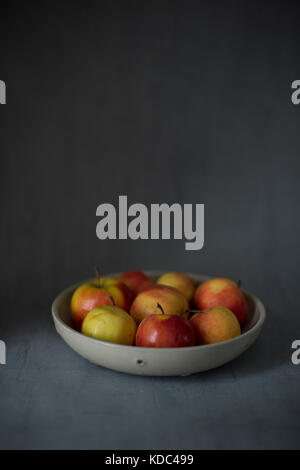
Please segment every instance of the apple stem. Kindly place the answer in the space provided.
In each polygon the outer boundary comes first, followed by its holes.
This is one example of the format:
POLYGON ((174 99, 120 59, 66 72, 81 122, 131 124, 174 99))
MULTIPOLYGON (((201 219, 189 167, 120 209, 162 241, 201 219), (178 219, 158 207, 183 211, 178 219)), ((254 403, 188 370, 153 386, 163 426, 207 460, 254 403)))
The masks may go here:
POLYGON ((238 288, 241 288, 242 282, 241 280, 238 280, 237 283, 238 288))
POLYGON ((115 302, 112 296, 110 296, 111 302, 112 300, 112 305, 115 306, 116 306, 115 302))
POLYGON ((158 302, 157 304, 157 308, 159 308, 161 310, 162 314, 166 314, 165 313, 162 307, 158 302))
POLYGON ((96 279, 98 283, 99 288, 101 287, 100 282, 100 272, 99 267, 97 264, 95 267, 96 279))
POLYGON ((186 309, 184 313, 188 312, 191 313, 204 313, 208 310, 200 310, 186 309))

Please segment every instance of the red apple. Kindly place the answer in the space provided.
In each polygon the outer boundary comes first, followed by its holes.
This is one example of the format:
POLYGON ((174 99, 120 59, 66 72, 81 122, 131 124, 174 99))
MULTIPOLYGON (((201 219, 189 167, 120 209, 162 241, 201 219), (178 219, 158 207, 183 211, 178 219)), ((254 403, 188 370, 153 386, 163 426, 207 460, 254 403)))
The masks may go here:
POLYGON ((131 290, 135 298, 143 289, 150 286, 154 283, 153 282, 149 276, 140 271, 128 271, 123 273, 117 278, 120 280, 131 290))
MULTIPOLYGON (((196 338, 192 327, 188 320, 178 315, 170 315, 162 313, 163 314, 158 314, 150 315, 142 321, 138 328, 136 336, 136 346, 162 348, 168 348, 194 346, 196 343, 196 338)), ((158 307, 163 312, 162 308, 158 303, 158 307)))
POLYGON ((76 329, 80 330, 85 317, 93 308, 105 305, 114 305, 114 304, 127 312, 129 312, 133 297, 131 292, 127 286, 120 281, 112 278, 100 278, 97 273, 97 279, 93 281, 84 284, 78 287, 73 294, 70 305, 73 322, 76 329))
POLYGON ((196 308, 200 310, 205 310, 220 306, 226 307, 234 313, 238 319, 241 326, 245 323, 248 313, 248 307, 244 295, 239 289, 236 283, 229 279, 223 278, 213 278, 201 283, 196 290, 194 297, 194 303, 196 308))

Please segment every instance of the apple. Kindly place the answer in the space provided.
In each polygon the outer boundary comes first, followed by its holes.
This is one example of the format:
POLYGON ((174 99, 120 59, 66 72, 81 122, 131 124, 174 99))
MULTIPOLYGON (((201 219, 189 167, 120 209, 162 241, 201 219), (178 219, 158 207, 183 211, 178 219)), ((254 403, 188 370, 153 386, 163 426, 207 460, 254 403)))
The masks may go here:
POLYGON ((86 335, 103 341, 126 345, 133 345, 135 340, 135 335, 137 326, 133 318, 124 310, 116 306, 102 305, 104 306, 93 308, 85 317, 82 324, 81 332, 86 335))
POLYGON ((135 298, 144 288, 145 288, 153 284, 153 282, 151 278, 142 272, 140 271, 128 271, 123 273, 117 278, 121 281, 131 290, 135 298))
POLYGON ((195 284, 193 280, 187 275, 182 273, 176 272, 171 272, 163 275, 157 280, 157 284, 170 286, 176 288, 187 298, 189 303, 192 299, 194 294, 195 288, 195 284))
POLYGON ((236 315, 226 307, 219 306, 208 310, 194 314, 189 320, 194 330, 197 340, 200 345, 217 343, 231 339, 240 335, 241 331, 240 325, 236 315))
POLYGON ((134 300, 131 306, 130 313, 138 324, 145 318, 153 314, 159 314, 160 310, 156 307, 159 302, 163 307, 166 314, 171 315, 182 315, 188 318, 189 314, 188 309, 189 305, 187 300, 181 292, 172 287, 161 285, 153 285, 140 292, 134 300))
POLYGON ((196 337, 193 328, 188 320, 178 315, 171 315, 165 314, 163 308, 157 303, 157 307, 161 310, 161 314, 150 315, 143 320, 138 327, 136 337, 136 346, 162 348, 168 348, 194 346, 196 343, 196 337))
POLYGON ((223 278, 212 278, 200 284, 195 292, 194 299, 194 304, 197 309, 203 310, 218 306, 222 306, 226 307, 234 313, 238 319, 241 326, 245 323, 248 313, 248 307, 244 296, 238 287, 236 283, 229 279, 223 278))
POLYGON ((96 268, 97 279, 93 281, 83 284, 77 288, 73 294, 70 305, 73 322, 76 329, 80 330, 83 321, 85 317, 93 308, 104 305, 113 305, 112 298, 116 306, 117 306, 128 312, 129 312, 133 297, 131 292, 127 286, 120 281, 112 278, 100 278, 98 268, 96 268))

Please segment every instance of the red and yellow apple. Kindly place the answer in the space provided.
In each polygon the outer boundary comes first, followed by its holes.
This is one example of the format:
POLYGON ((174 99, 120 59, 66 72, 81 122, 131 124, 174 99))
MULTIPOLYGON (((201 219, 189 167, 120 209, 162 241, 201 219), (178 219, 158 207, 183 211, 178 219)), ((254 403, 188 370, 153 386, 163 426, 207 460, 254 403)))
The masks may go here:
POLYGON ((212 309, 197 313, 189 320, 194 330, 198 344, 210 344, 217 343, 240 336, 241 332, 241 328, 237 318, 227 307, 214 307, 212 309))
POLYGON ((128 287, 120 281, 112 278, 98 278, 98 279, 84 284, 78 287, 73 294, 71 301, 71 312, 74 325, 79 331, 86 315, 94 308, 105 305, 112 305, 113 303, 117 306, 128 312, 129 312, 132 301, 132 294, 128 287))
POLYGON ((123 273, 117 278, 121 281, 131 290, 135 298, 144 288, 151 286, 153 283, 152 279, 141 271, 128 271, 123 273))
POLYGON ((138 324, 145 318, 151 315, 161 313, 157 306, 158 302, 163 307, 165 314, 172 315, 182 315, 188 318, 189 314, 188 309, 189 305, 187 300, 181 292, 172 287, 161 285, 153 285, 140 292, 131 305, 130 313, 138 324))
POLYGON ((88 336, 104 341, 126 345, 133 345, 135 340, 135 335, 137 327, 133 318, 126 312, 122 309, 116 306, 103 305, 103 306, 94 308, 86 315, 82 324, 82 333, 88 336))
POLYGON ((176 288, 187 298, 189 303, 192 299, 194 294, 195 288, 195 284, 193 280, 187 275, 183 273, 177 272, 170 272, 163 275, 157 280, 157 284, 161 285, 165 285, 176 288))
POLYGON ((248 313, 248 307, 244 296, 238 287, 236 283, 229 279, 223 278, 213 278, 201 283, 195 291, 194 302, 196 309, 200 310, 204 310, 219 306, 227 307, 230 310, 235 314, 241 326, 245 323, 248 313))
POLYGON ((141 322, 137 330, 136 337, 136 346, 146 347, 165 348, 184 347, 196 345, 196 337, 193 328, 188 320, 178 315, 168 315, 163 313, 159 314, 150 315, 141 322))

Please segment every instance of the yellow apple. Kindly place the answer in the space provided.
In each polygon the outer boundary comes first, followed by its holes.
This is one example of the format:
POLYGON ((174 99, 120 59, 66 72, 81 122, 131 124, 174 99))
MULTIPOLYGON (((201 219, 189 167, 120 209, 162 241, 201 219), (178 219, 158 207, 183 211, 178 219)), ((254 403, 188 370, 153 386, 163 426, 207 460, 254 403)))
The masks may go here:
POLYGON ((153 314, 161 314, 161 310, 157 307, 158 303, 163 307, 165 314, 173 315, 179 315, 185 317, 189 317, 189 305, 185 296, 178 290, 172 287, 161 285, 155 285, 148 287, 138 294, 133 303, 129 312, 138 324, 146 317, 153 314))
POLYGON ((212 344, 228 340, 236 337, 241 334, 241 330, 239 322, 235 314, 226 307, 219 306, 194 314, 190 320, 190 322, 193 328, 199 344, 212 344))
POLYGON ((192 299, 194 294, 195 288, 195 284, 193 280, 187 275, 183 273, 177 272, 164 273, 157 281, 157 284, 171 286, 169 287, 177 288, 187 299, 189 303, 192 299))
POLYGON ((122 309, 116 306, 111 306, 105 305, 100 307, 96 307, 87 314, 82 324, 81 332, 86 335, 103 341, 126 345, 133 345, 135 340, 135 335, 137 326, 135 320, 126 312, 122 309))

